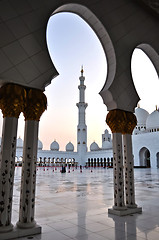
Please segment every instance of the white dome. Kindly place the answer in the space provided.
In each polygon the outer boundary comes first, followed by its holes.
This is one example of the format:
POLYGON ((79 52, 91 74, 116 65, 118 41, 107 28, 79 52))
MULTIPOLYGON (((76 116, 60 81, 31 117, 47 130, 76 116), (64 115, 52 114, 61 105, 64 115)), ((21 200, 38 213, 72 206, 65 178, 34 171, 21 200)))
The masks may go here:
POLYGON ((138 126, 145 125, 146 125, 146 121, 148 116, 149 116, 149 113, 144 109, 139 107, 135 109, 135 113, 137 120, 137 124, 138 126))
POLYGON ((42 142, 38 139, 38 149, 42 150, 43 146, 42 142))
POLYGON ((66 151, 74 151, 74 146, 70 141, 66 146, 66 151))
POLYGON ((102 149, 112 149, 112 142, 106 141, 105 140, 102 144, 102 149))
POLYGON ((50 150, 55 151, 59 151, 59 144, 55 141, 53 142, 52 142, 50 146, 50 150))
POLYGON ((16 146, 18 148, 23 148, 23 141, 20 137, 17 139, 16 146))
POLYGON ((147 119, 146 124, 146 128, 150 130, 151 129, 155 129, 159 128, 159 111, 157 110, 156 110, 150 114, 147 119))
POLYGON ((99 147, 97 143, 93 142, 90 146, 90 150, 92 151, 96 151, 99 150, 99 147))

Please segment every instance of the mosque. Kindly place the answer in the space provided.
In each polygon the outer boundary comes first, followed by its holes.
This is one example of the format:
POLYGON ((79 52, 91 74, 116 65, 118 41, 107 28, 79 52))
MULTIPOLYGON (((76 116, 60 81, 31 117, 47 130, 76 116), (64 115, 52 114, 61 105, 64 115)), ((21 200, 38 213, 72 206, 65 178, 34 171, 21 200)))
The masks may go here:
MULTIPOLYGON (((28 236, 41 233, 41 227, 35 222, 36 190, 36 171, 37 159, 43 161, 50 158, 52 165, 59 161, 72 162, 83 166, 89 163, 98 165, 98 159, 100 164, 111 162, 113 156, 113 207, 108 209, 108 213, 120 216, 132 215, 142 212, 142 207, 138 207, 135 198, 142 194, 142 197, 147 199, 147 190, 135 194, 133 163, 139 167, 150 167, 155 168, 159 166, 158 159, 158 119, 159 111, 155 111, 149 115, 146 111, 140 108, 136 108, 137 123, 134 114, 139 98, 132 79, 131 66, 132 53, 137 48, 141 49, 151 60, 159 75, 159 59, 158 4, 156 0, 129 1, 123 0, 114 1, 104 0, 93 1, 89 0, 85 1, 77 0, 73 3, 67 0, 28 1, 23 0, 19 1, 1 1, 0 13, 1 17, 0 31, 1 35, 0 42, 0 106, 3 116, 2 138, 0 160, 0 216, 0 239, 10 239, 28 236), (81 72, 79 88, 80 98, 77 105, 79 112, 77 131, 77 152, 74 152, 72 143, 68 144, 65 152, 61 152, 57 143, 52 142, 50 151, 43 151, 40 141, 37 155, 37 150, 39 122, 42 114, 47 109, 47 98, 44 93, 45 89, 58 74, 55 64, 50 57, 46 40, 46 30, 49 17, 62 12, 70 12, 76 14, 86 21, 96 34, 100 41, 107 59, 108 70, 104 85, 100 92, 103 102, 107 107, 108 112, 106 121, 112 132, 113 148, 107 130, 104 134, 102 146, 108 145, 107 149, 100 148, 94 142, 89 152, 87 148, 87 127, 85 121, 85 112, 87 105, 84 99, 85 89, 83 71, 81 72), (17 202, 14 222, 12 224, 14 173, 15 157, 22 159, 23 155, 20 192, 19 215, 17 211, 17 202), (24 143, 19 139, 16 144, 18 120, 20 113, 24 114, 25 122, 24 143), (21 147, 18 142, 21 142, 21 147)), ((122 240, 126 238, 129 229, 134 232, 134 239, 138 238, 137 222, 144 220, 143 225, 149 227, 152 217, 157 218, 157 193, 154 201, 151 200, 150 208, 145 201, 144 209, 145 213, 138 221, 134 215, 135 223, 129 224, 118 219, 112 233, 114 237, 118 232, 119 222, 124 228, 122 240), (154 203, 154 216, 148 211, 154 203), (147 220, 149 214, 151 218, 147 220)), ((92 206, 95 210, 93 214, 85 214, 85 223, 92 218, 98 218, 96 200, 92 206)), ((79 209, 84 206, 77 201, 77 207, 73 216, 79 216, 79 209)), ((83 239, 80 221, 77 221, 77 228, 83 239)), ((102 219, 106 209, 102 203, 102 219)), ((41 223, 48 223, 48 214, 41 223)), ((52 217, 51 226, 56 222, 52 217)), ((59 211, 63 211, 58 204, 59 211)), ((92 234, 88 236, 85 238, 91 238, 92 234)), ((42 201, 45 206, 47 201, 42 201)), ((86 210, 90 210, 87 204, 86 210)), ((49 209, 44 207, 45 212, 49 209)), ((63 221, 58 222, 61 226, 63 221)), ((96 232, 99 228, 95 226, 96 232)), ((156 233, 151 231, 151 235, 156 233)), ((43 240, 46 235, 42 235, 43 240)))
MULTIPOLYGON (((87 127, 85 119, 85 111, 88 105, 85 101, 85 91, 86 87, 84 84, 85 77, 83 75, 83 68, 81 71, 81 76, 79 77, 80 83, 78 87, 79 91, 79 103, 76 104, 78 108, 78 115, 77 138, 77 152, 74 151, 74 145, 70 142, 66 145, 65 150, 67 151, 59 151, 59 145, 57 141, 53 141, 50 145, 50 150, 43 150, 43 146, 42 142, 38 139, 38 143, 37 166, 60 166, 64 165, 71 166, 75 166, 80 165, 90 167, 113 167, 113 151, 112 140, 111 135, 107 129, 106 129, 102 135, 102 144, 101 149, 95 141, 90 146, 90 151, 87 151, 87 127)), ((159 150, 158 146, 159 136, 159 111, 156 106, 156 110, 150 114, 145 110, 138 106, 135 110, 135 114, 137 119, 137 125, 134 130, 132 134, 132 140, 134 160, 134 167, 146 167, 159 168, 159 150)), ((23 141, 20 137, 17 139, 16 158, 16 165, 22 165, 23 147, 23 141)))

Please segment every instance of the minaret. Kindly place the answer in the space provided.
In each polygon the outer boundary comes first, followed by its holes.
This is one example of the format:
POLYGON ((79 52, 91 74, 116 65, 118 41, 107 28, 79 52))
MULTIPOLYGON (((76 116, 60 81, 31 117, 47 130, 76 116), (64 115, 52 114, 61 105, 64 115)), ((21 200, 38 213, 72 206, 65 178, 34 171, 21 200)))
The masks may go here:
POLYGON ((77 151, 79 155, 79 161, 78 159, 79 165, 85 165, 85 154, 87 151, 87 127, 85 121, 85 110, 88 105, 89 104, 85 103, 85 91, 86 87, 84 84, 85 77, 83 75, 83 66, 81 69, 81 76, 79 77, 80 83, 79 87, 78 85, 79 93, 79 103, 76 104, 79 110, 78 113, 78 118, 77 135, 77 151))

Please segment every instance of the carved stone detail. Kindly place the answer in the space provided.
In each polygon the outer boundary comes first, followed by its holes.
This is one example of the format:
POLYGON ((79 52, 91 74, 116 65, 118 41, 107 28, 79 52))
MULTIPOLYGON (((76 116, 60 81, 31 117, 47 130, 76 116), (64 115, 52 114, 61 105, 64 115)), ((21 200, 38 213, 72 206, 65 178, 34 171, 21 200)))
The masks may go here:
POLYGON ((118 210, 123 209, 125 209, 124 194, 124 187, 123 162, 122 145, 122 137, 121 133, 113 133, 113 161, 114 179, 114 204, 113 208, 118 210))
POLYGON ((134 128, 137 124, 137 120, 135 115, 133 113, 125 111, 118 109, 114 109, 116 110, 111 110, 107 115, 106 122, 110 128, 112 132, 113 133, 132 134, 132 132, 134 128))
POLYGON ((0 107, 2 111, 3 115, 3 117, 14 117, 18 118, 20 114, 24 109, 25 105, 26 91, 24 88, 24 87, 14 84, 12 84, 8 83, 0 88, 0 107))
POLYGON ((130 208, 136 208, 137 206, 135 203, 135 198, 134 181, 134 163, 132 151, 132 142, 131 135, 129 134, 124 134, 123 137, 123 155, 124 159, 125 175, 125 192, 126 202, 126 206, 130 208))
POLYGON ((36 177, 36 169, 37 149, 38 129, 39 122, 37 121, 32 121, 28 120, 25 124, 25 128, 24 147, 23 157, 22 168, 21 186, 20 199, 19 220, 20 221, 16 224, 20 228, 31 228, 35 226, 36 222, 34 221, 35 201, 35 197, 36 177))
POLYGON ((26 102, 25 107, 23 112, 24 114, 25 120, 32 120, 39 121, 42 114, 47 108, 47 99, 45 95, 41 90, 35 89, 28 89, 27 92, 26 98, 26 102))

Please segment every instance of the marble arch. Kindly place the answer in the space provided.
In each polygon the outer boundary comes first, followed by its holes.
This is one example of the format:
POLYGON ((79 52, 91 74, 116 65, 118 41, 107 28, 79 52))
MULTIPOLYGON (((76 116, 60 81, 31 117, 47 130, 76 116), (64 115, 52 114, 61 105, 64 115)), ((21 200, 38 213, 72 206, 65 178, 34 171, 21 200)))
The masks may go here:
MULTIPOLYGON (((106 81, 107 89, 112 83, 115 75, 116 69, 116 60, 114 48, 110 37, 104 26, 101 22, 91 10, 83 5, 79 4, 65 4, 67 5, 63 5, 55 10, 52 15, 62 12, 69 12, 77 14, 79 16, 88 23, 89 26, 93 29, 101 43, 103 47, 107 61, 108 71, 106 81)), ((103 103, 108 104, 106 103, 112 101, 112 97, 110 93, 106 93, 108 94, 110 99, 103 103)), ((104 101, 106 100, 104 99, 103 99, 104 101)))
POLYGON ((144 43, 140 44, 136 47, 140 49, 149 57, 153 64, 157 72, 157 73, 159 77, 159 56, 157 52, 151 45, 144 43))
POLYGON ((145 47, 140 43, 145 43, 153 47, 158 55, 158 20, 156 16, 152 15, 150 11, 139 5, 137 1, 133 2, 124 0, 114 1, 111 3, 108 1, 86 1, 83 6, 83 1, 79 0, 74 4, 67 0, 57 2, 48 0, 46 5, 43 0, 37 1, 28 0, 27 2, 21 1, 20 6, 17 0, 13 5, 6 2, 1 3, 1 26, 2 36, 0 44, 2 51, 0 55, 1 66, 0 69, 0 85, 10 82, 33 88, 37 88, 43 91, 48 84, 50 84, 52 79, 58 75, 58 73, 49 56, 46 41, 46 29, 48 18, 53 14, 64 11, 74 12, 83 18, 92 28, 97 34, 106 54, 108 63, 108 75, 104 86, 100 93, 104 102, 107 106, 108 110, 117 109, 133 112, 139 99, 132 80, 131 71, 131 55, 136 46, 145 47))

